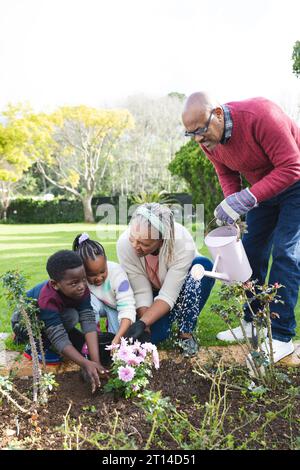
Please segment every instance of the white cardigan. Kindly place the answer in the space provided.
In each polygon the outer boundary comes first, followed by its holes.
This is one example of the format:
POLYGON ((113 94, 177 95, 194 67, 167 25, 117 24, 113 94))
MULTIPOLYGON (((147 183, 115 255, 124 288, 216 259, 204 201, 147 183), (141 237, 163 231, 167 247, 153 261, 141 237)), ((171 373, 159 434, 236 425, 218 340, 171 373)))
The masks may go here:
POLYGON ((119 323, 124 318, 129 319, 134 323, 136 319, 136 312, 134 296, 132 289, 130 286, 126 273, 118 263, 107 261, 108 274, 104 283, 99 286, 88 284, 89 290, 94 296, 105 304, 116 310, 117 310, 119 323))
MULTIPOLYGON (((169 304, 171 310, 175 303, 192 262, 195 257, 199 255, 194 241, 188 230, 179 223, 175 223, 175 237, 174 256, 172 262, 167 265, 160 252, 159 257, 159 271, 158 276, 161 283, 161 288, 156 298, 164 301, 169 304)), ((152 286, 148 278, 146 270, 144 257, 138 257, 129 240, 130 229, 128 228, 120 237, 117 243, 117 253, 120 263, 127 274, 134 293, 137 309, 141 307, 150 307, 153 302, 153 295, 152 286)))

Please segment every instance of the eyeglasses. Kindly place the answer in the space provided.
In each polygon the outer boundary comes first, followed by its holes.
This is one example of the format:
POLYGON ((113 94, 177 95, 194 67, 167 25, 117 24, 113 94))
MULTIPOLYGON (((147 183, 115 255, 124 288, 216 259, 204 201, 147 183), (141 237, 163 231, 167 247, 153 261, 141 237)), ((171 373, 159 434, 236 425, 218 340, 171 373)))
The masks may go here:
POLYGON ((185 136, 188 137, 194 137, 197 135, 201 135, 205 134, 208 130, 210 123, 213 117, 213 114, 214 110, 213 108, 206 123, 205 127, 200 127, 198 128, 194 131, 185 131, 185 136))

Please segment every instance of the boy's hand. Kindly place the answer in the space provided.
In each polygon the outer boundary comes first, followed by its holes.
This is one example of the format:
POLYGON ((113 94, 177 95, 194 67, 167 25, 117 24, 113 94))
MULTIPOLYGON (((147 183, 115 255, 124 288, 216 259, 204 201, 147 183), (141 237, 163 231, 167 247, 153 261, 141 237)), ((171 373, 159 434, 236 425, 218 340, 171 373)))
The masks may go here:
POLYGON ((108 378, 110 373, 110 371, 103 366, 101 365, 103 364, 97 363, 100 370, 100 377, 103 378, 108 378))
POLYGON ((83 366, 84 369, 91 383, 92 389, 92 393, 94 393, 97 387, 98 388, 99 388, 101 384, 99 376, 104 378, 108 376, 109 372, 108 370, 104 368, 101 364, 93 361, 87 360, 86 361, 83 366))

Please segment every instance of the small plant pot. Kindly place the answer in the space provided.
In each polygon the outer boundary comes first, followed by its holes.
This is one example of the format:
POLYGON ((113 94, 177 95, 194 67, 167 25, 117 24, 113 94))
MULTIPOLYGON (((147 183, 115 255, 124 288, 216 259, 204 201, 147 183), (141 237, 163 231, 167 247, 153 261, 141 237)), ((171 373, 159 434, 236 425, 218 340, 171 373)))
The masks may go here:
POLYGON ((98 335, 99 346, 100 358, 101 362, 104 367, 108 367, 110 366, 112 362, 111 353, 110 351, 105 349, 106 347, 110 345, 115 335, 113 333, 105 332, 99 332, 98 335))

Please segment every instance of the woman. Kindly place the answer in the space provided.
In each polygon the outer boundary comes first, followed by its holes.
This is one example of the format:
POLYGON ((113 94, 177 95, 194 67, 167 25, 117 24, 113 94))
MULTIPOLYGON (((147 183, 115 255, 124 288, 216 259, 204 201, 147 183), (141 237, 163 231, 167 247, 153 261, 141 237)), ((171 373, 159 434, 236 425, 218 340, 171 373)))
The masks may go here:
POLYGON ((202 264, 206 270, 212 270, 212 264, 210 260, 198 254, 193 238, 183 226, 175 222, 173 214, 168 207, 155 203, 140 205, 133 215, 129 227, 120 237, 117 243, 117 251, 119 260, 127 274, 135 296, 138 321, 131 326, 127 332, 127 337, 137 338, 144 329, 150 329, 152 342, 156 344, 169 337, 172 323, 176 320, 179 326, 181 345, 185 356, 192 356, 198 351, 198 345, 192 333, 197 322, 197 318, 205 303, 215 282, 210 278, 203 278, 201 282, 193 280, 189 273, 192 266, 196 264, 202 264))

